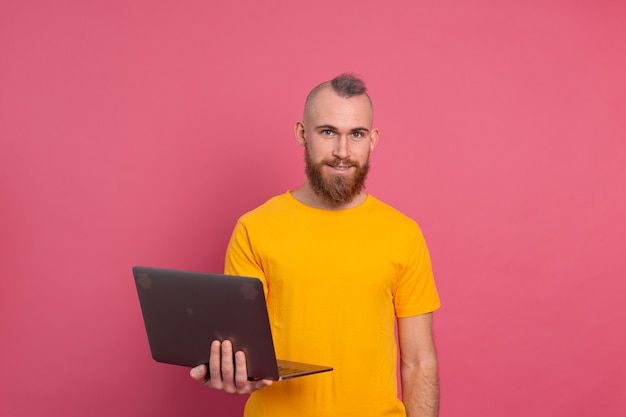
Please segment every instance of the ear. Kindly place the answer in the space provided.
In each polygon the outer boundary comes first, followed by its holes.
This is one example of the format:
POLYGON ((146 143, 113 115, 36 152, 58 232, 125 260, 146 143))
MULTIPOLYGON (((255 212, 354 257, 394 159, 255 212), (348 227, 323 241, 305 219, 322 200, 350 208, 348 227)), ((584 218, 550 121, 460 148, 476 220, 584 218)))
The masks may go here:
POLYGON ((380 134, 378 129, 373 129, 370 136, 370 152, 374 150, 376 147, 378 143, 379 137, 380 134))
POLYGON ((304 146, 305 144, 305 133, 304 122, 302 121, 297 121, 295 125, 295 133, 296 139, 300 145, 304 146))

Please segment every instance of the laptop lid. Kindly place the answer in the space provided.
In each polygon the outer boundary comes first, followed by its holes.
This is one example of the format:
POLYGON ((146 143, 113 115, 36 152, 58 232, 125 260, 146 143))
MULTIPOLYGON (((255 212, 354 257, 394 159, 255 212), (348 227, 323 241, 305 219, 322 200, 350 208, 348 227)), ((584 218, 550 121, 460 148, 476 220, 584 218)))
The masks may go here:
POLYGON ((230 340, 235 351, 245 351, 249 379, 269 379, 276 380, 332 370, 328 367, 292 362, 284 364, 289 370, 281 377, 275 353, 262 283, 258 278, 245 277, 135 266, 133 272, 152 356, 155 361, 191 367, 208 363, 211 341, 216 340, 230 340))

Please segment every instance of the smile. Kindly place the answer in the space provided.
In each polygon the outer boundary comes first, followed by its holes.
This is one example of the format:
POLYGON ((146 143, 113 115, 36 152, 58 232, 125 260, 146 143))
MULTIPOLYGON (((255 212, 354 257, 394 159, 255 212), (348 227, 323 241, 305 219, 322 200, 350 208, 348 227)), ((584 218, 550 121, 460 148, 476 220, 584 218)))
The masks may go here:
POLYGON ((350 165, 341 165, 337 166, 329 165, 330 168, 336 171, 345 172, 351 169, 353 167, 350 165))

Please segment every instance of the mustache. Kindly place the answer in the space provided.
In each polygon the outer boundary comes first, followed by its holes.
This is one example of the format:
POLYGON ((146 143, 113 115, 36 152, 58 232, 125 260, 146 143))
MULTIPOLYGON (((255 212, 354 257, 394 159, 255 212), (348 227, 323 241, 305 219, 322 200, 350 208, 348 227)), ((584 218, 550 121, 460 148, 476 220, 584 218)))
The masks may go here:
POLYGON ((360 167, 359 163, 351 159, 347 158, 343 159, 337 157, 328 159, 322 161, 323 164, 329 165, 333 167, 343 166, 360 167))

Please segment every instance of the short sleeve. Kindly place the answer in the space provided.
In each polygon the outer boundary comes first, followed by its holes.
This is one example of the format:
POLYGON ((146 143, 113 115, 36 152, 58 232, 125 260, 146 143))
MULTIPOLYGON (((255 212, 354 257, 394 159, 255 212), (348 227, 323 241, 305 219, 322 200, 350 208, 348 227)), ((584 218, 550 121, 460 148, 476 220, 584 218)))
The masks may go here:
POLYGON ((224 273, 230 275, 242 276, 258 278, 262 281, 267 294, 267 285, 264 273, 261 264, 256 257, 253 250, 253 246, 246 226, 241 219, 237 223, 232 234, 226 251, 224 273))
POLYGON ((401 268, 396 284, 394 294, 394 306, 397 317, 407 317, 431 312, 437 310, 441 304, 437 289, 435 284, 429 252, 425 240, 421 231, 416 225, 414 232, 409 238, 408 252, 406 256, 407 261, 403 268, 401 268))

